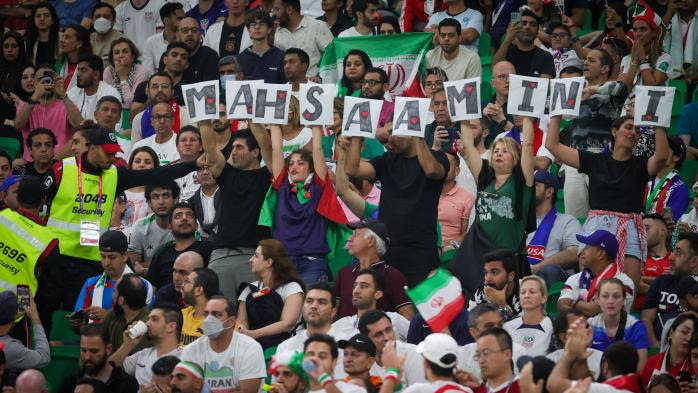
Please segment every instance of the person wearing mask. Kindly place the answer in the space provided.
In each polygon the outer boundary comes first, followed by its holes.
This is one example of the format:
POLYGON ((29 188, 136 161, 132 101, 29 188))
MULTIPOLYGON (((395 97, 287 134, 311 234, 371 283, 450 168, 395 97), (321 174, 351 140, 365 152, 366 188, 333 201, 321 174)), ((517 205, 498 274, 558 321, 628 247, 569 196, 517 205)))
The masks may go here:
POLYGON ((125 372, 122 368, 112 364, 108 359, 112 353, 112 347, 104 335, 104 327, 98 323, 93 323, 83 327, 80 332, 80 345, 79 372, 65 379, 59 389, 57 393, 73 393, 78 382, 84 378, 93 378, 105 382, 110 392, 119 393, 128 393, 137 391, 139 387, 138 383, 135 378, 125 372))
POLYGON ((204 381, 210 386, 226 386, 243 393, 254 393, 259 391, 263 380, 266 376, 266 370, 262 348, 257 341, 235 329, 237 312, 234 303, 221 296, 213 296, 208 302, 205 309, 205 317, 202 328, 204 336, 186 346, 181 356, 181 360, 204 365, 204 381))
POLYGON ((178 304, 182 309, 187 306, 182 297, 182 289, 186 280, 191 272, 198 268, 204 267, 204 262, 202 257, 198 252, 189 251, 181 254, 175 259, 172 270, 172 281, 159 288, 155 295, 154 303, 167 302, 178 304))
POLYGON ((473 310, 477 306, 484 303, 489 303, 498 306, 500 311, 505 319, 509 320, 519 316, 522 311, 519 293, 519 281, 516 276, 516 265, 517 261, 515 256, 511 251, 504 249, 500 249, 489 252, 484 255, 484 283, 474 292, 469 301, 469 310, 473 310))
POLYGON ((344 10, 346 4, 346 0, 327 0, 321 3, 322 10, 325 11, 323 15, 317 18, 318 20, 326 22, 333 36, 338 37, 340 33, 352 27, 352 20, 346 14, 344 10))
POLYGON ((338 345, 331 336, 322 334, 314 334, 307 339, 304 344, 304 358, 303 362, 312 362, 315 366, 315 370, 306 372, 309 376, 309 388, 311 392, 323 391, 347 393, 366 393, 365 389, 356 385, 343 380, 335 379, 334 372, 339 355, 338 345))
MULTIPOLYGON (((461 0, 444 0, 447 9, 442 11, 437 9, 430 17, 427 23, 426 31, 434 33, 438 32, 440 24, 444 19, 451 18, 455 19, 461 25, 461 31, 458 35, 458 43, 474 53, 478 53, 480 35, 483 30, 483 15, 478 10, 467 7, 467 1, 461 0)), ((435 43, 439 43, 441 38, 435 35, 435 43)))
POLYGON ((26 346, 20 341, 11 337, 9 333, 14 325, 17 315, 20 311, 19 306, 19 301, 17 295, 11 290, 0 291, 0 344, 4 344, 3 351, 6 361, 4 365, 4 371, 20 372, 27 369, 40 368, 48 365, 51 360, 49 345, 46 334, 42 325, 34 298, 30 297, 28 305, 21 310, 31 322, 32 325, 33 349, 26 346))
POLYGON ((142 65, 148 69, 152 73, 158 71, 162 55, 166 51, 169 44, 177 41, 177 33, 179 22, 184 18, 185 14, 182 3, 177 2, 165 2, 158 11, 163 24, 163 28, 162 32, 156 33, 148 37, 142 48, 142 65))
POLYGON ((201 27, 196 19, 191 17, 185 17, 179 22, 177 36, 179 41, 185 44, 189 52, 188 65, 182 79, 185 84, 194 83, 211 80, 215 80, 218 73, 217 63, 219 58, 217 53, 212 49, 202 45, 201 32, 201 27))
POLYGON ((246 27, 250 32, 251 46, 244 49, 236 56, 240 63, 243 74, 250 80, 262 80, 266 83, 280 84, 285 82, 284 71, 284 60, 285 52, 276 47, 269 44, 269 37, 273 29, 273 22, 271 18, 268 14, 261 11, 256 11, 247 17, 246 27))
POLYGON ((461 35, 461 24, 455 18, 447 18, 440 21, 436 33, 438 33, 438 46, 426 53, 426 57, 427 67, 437 67, 443 70, 446 74, 449 80, 457 80, 474 78, 482 75, 482 66, 478 55, 477 46, 473 52, 470 46, 462 46, 459 42, 461 35))
POLYGON ((162 22, 158 16, 159 9, 167 2, 163 0, 138 0, 133 3, 121 3, 116 6, 116 15, 114 29, 121 32, 135 43, 138 48, 142 49, 147 39, 156 33, 158 27, 162 22))
POLYGON ((165 68, 166 72, 157 72, 150 76, 148 81, 139 85, 136 90, 130 112, 133 117, 131 135, 131 140, 134 145, 141 140, 156 134, 152 118, 154 105, 160 103, 168 103, 174 113, 170 128, 175 132, 179 132, 180 128, 190 124, 188 112, 179 102, 183 103, 181 95, 181 76, 174 78, 169 70, 169 64, 177 65, 178 70, 187 55, 186 49, 181 42, 168 45, 168 49, 163 56, 166 65, 165 68), (146 94, 143 98, 139 98, 139 90, 146 94))
POLYGON ((106 65, 112 65, 114 64, 110 58, 110 50, 113 42, 118 39, 124 36, 113 28, 116 17, 116 10, 111 4, 107 3, 97 2, 92 10, 92 25, 95 31, 90 34, 90 43, 94 54, 101 58, 106 65))
POLYGON ((495 64, 503 60, 511 62, 514 66, 518 75, 538 77, 552 78, 556 75, 553 58, 551 54, 535 45, 534 41, 538 35, 541 19, 528 7, 522 7, 520 21, 510 24, 507 30, 504 40, 497 50, 492 59, 492 63, 495 64))
POLYGON ((179 344, 182 327, 182 313, 177 305, 162 303, 154 306, 150 312, 146 323, 147 329, 146 333, 138 337, 133 338, 128 334, 124 334, 124 340, 122 345, 109 357, 109 361, 116 365, 123 366, 125 373, 135 377, 141 387, 150 383, 152 378, 152 366, 157 359, 166 356, 181 356, 182 348, 179 344), (137 345, 146 338, 154 342, 154 346, 133 352, 137 345))
POLYGON ((308 287, 303 304, 302 313, 303 319, 306 324, 306 329, 300 330, 293 336, 280 343, 277 347, 277 353, 288 351, 302 351, 304 342, 310 337, 315 334, 325 334, 336 338, 338 332, 333 329, 333 321, 337 311, 337 301, 332 289, 327 282, 321 281, 308 287))
POLYGON ((346 37, 357 37, 373 35, 377 16, 377 10, 379 3, 377 0, 354 0, 350 5, 352 13, 356 19, 355 25, 339 33, 337 37, 341 38, 346 37))
POLYGON ((104 82, 114 87, 117 91, 121 100, 122 105, 127 108, 131 108, 135 91, 138 85, 148 80, 152 72, 147 66, 135 63, 140 56, 140 53, 133 42, 124 37, 120 37, 112 42, 106 56, 108 61, 102 77, 104 82))
POLYGON ((76 74, 77 82, 76 86, 68 90, 67 94, 70 99, 79 109, 82 117, 85 119, 93 120, 97 102, 104 96, 112 96, 120 100, 122 99, 120 93, 111 85, 101 80, 103 72, 103 63, 101 57, 94 55, 86 55, 79 58, 76 74))
POLYGON ((188 307, 182 309, 183 319, 182 332, 180 342, 181 346, 186 346, 203 335, 202 330, 202 326, 205 315, 205 308, 208 301, 215 295, 219 293, 219 282, 218 278, 212 270, 203 267, 194 269, 185 280, 182 284, 181 292, 183 301, 188 307))
MULTIPOLYGON (((120 348, 124 342, 124 336, 129 336, 126 332, 132 324, 138 321, 147 322, 149 313, 146 303, 147 290, 142 280, 137 274, 129 273, 122 276, 113 290, 112 301, 113 305, 112 309, 108 311, 102 321, 105 330, 105 334, 108 338, 113 348, 120 348)), ((141 340, 128 354, 133 353, 153 345, 152 341, 148 340, 141 340)))

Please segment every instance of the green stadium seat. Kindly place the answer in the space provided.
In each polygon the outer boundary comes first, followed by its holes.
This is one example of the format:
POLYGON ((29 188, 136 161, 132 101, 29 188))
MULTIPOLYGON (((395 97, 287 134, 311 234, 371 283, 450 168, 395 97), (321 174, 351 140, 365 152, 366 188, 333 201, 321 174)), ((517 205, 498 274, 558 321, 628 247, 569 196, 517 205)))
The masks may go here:
POLYGON ((582 28, 584 30, 591 30, 592 28, 592 14, 591 10, 587 8, 585 11, 585 20, 584 24, 582 28))
POLYGON ((548 299, 546 305, 546 309, 547 315, 554 319, 557 314, 557 302, 559 298, 562 289, 564 285, 564 282, 557 282, 552 285, 548 292, 548 299))
POLYGON ((606 26, 606 12, 605 10, 601 12, 600 18, 598 22, 598 30, 605 30, 606 26))
POLYGON ((483 80, 481 84, 481 102, 488 102, 490 101, 493 94, 491 85, 490 83, 483 80))
POLYGON ((691 102, 698 103, 698 89, 694 89, 691 102))
POLYGON ((479 43, 478 53, 480 57, 482 65, 490 65, 492 57, 491 54, 491 37, 488 32, 484 32, 480 34, 479 43))
POLYGON ((79 369, 79 358, 80 350, 79 345, 72 345, 68 346, 55 346, 51 348, 51 362, 45 367, 40 370, 46 379, 51 393, 56 393, 62 385, 65 379, 77 373, 79 369))
POLYGON ((487 81, 485 82, 491 83, 492 77, 492 65, 484 65, 483 63, 482 68, 482 81, 487 81))
POLYGON ((50 341, 61 341, 74 342, 79 343, 80 338, 72 329, 66 316, 72 312, 60 310, 56 311, 52 314, 52 325, 50 337, 50 341))
POLYGON ((564 193, 563 189, 559 189, 557 193, 557 195, 556 208, 559 213, 565 213, 564 198, 564 193))
POLYGON ((698 161, 692 160, 685 160, 679 172, 679 175, 684 182, 687 186, 687 187, 691 188, 695 180, 696 173, 698 172, 698 161))
POLYGON ((686 102, 687 90, 687 86, 685 80, 673 79, 668 81, 668 86, 676 88, 676 93, 674 97, 674 101, 672 107, 672 116, 676 116, 680 115, 686 102))

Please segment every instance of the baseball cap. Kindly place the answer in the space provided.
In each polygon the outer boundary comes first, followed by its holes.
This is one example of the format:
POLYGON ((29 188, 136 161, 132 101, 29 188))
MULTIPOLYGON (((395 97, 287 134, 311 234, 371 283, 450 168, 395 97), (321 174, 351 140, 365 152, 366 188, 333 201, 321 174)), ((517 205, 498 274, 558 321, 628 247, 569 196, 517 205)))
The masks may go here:
POLYGON ((13 292, 9 290, 5 290, 2 292, 0 292, 0 325, 8 324, 14 321, 17 315, 19 308, 17 295, 13 292))
POLYGON ((457 342, 450 336, 442 333, 432 333, 417 345, 416 352, 422 354, 423 357, 429 361, 443 368, 451 368, 455 366, 457 362, 457 355, 459 347, 457 342))
POLYGON ((100 145, 104 151, 108 154, 115 154, 123 151, 118 143, 117 137, 115 132, 104 128, 94 128, 87 132, 85 134, 87 141, 90 145, 100 145))
POLYGON ((338 343, 338 347, 342 349, 346 349, 347 347, 351 347, 361 352, 367 353, 374 358, 376 355, 376 347, 372 340, 366 335, 362 334, 356 334, 348 340, 340 340, 338 343))
POLYGON ((677 292, 678 297, 681 298, 689 294, 698 294, 698 282, 692 276, 688 276, 683 278, 679 282, 677 292))
POLYGON ((110 230, 105 232, 100 236, 99 243, 99 250, 109 252, 126 252, 128 248, 128 241, 126 235, 119 231, 115 230, 110 230))
POLYGON ((604 250, 608 254, 611 259, 615 259, 617 255, 618 247, 618 242, 615 236, 609 232, 605 230, 597 230, 587 236, 577 234, 576 237, 578 241, 584 244, 592 246, 596 246, 604 250))
POLYGON ((583 62, 580 58, 576 57, 570 57, 568 56, 562 60, 561 66, 560 68, 561 72, 567 72, 576 71, 582 74, 583 70, 583 62))
POLYGON ((549 186, 553 187, 557 190, 560 185, 558 179, 551 174, 546 170, 536 170, 534 174, 534 178, 535 182, 542 183, 549 186))
POLYGON ((389 243, 390 239, 387 226, 383 222, 376 220, 372 218, 365 218, 360 221, 347 224, 351 229, 367 228, 377 234, 381 239, 387 243, 389 243))
POLYGON ((11 175, 4 179, 0 188, 3 192, 7 192, 9 188, 13 185, 17 183, 21 180, 21 176, 15 175, 11 175))

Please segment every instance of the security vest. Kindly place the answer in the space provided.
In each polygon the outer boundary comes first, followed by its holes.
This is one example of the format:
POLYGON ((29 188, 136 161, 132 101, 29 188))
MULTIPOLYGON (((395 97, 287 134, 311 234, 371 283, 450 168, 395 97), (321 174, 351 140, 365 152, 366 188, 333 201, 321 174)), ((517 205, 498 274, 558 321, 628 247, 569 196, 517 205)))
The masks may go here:
POLYGON ((35 269, 39 258, 55 237, 50 229, 8 208, 0 211, 0 291, 10 290, 15 292, 17 285, 29 285, 32 294, 36 293, 38 280, 35 274, 35 269))
POLYGON ((109 227, 115 196, 118 177, 116 167, 112 166, 102 172, 101 176, 83 172, 79 174, 79 166, 75 157, 62 159, 62 177, 56 194, 51 204, 49 219, 47 225, 52 228, 59 240, 59 247, 61 255, 97 261, 101 260, 98 246, 81 246, 81 224, 84 220, 98 223, 100 234, 104 233, 109 227), (100 176, 102 181, 102 188, 100 197, 100 176), (82 197, 79 190, 82 186, 82 197))

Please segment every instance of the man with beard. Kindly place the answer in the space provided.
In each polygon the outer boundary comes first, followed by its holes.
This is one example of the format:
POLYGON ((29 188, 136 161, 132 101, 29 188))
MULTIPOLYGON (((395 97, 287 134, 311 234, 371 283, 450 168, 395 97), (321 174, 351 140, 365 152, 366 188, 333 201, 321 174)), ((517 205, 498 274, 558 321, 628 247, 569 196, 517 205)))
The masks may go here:
POLYGON ((104 69, 102 60, 98 55, 91 54, 81 57, 78 63, 76 75, 77 77, 77 86, 74 87, 67 91, 67 95, 80 111, 83 118, 93 120, 98 101, 105 96, 112 96, 120 100, 121 96, 115 88, 101 80, 104 69))
POLYGON ((338 347, 344 350, 343 359, 343 366, 344 370, 350 379, 350 382, 358 384, 359 386, 371 383, 369 371, 375 362, 376 351, 376 347, 372 340, 367 336, 359 333, 347 340, 339 340, 338 347))
POLYGON ((277 392, 292 393, 301 393, 305 392, 308 385, 308 374, 303 370, 302 365, 304 355, 302 351, 296 350, 288 350, 286 351, 277 351, 272 358, 270 369, 270 373, 273 377, 272 382, 273 391, 277 392))
POLYGON ((519 298, 518 277, 516 277, 516 264, 518 263, 515 255, 511 251, 504 249, 499 249, 487 253, 483 256, 484 262, 484 284, 474 292, 470 299, 469 306, 469 310, 473 309, 478 305, 484 303, 491 303, 497 305, 505 318, 505 320, 509 320, 518 317, 522 311, 519 298))
POLYGON ((155 295, 154 303, 167 302, 176 303, 182 308, 187 307, 183 301, 182 296, 182 287, 189 274, 196 269, 204 266, 203 258, 196 251, 182 252, 174 261, 172 272, 172 281, 166 285, 158 289, 155 295))
POLYGON ((184 43, 189 50, 188 66, 182 78, 185 84, 193 83, 217 79, 218 73, 218 53, 214 50, 208 47, 202 46, 201 29, 198 21, 191 17, 185 17, 179 22, 177 36, 179 41, 184 43))
POLYGON ((83 327, 80 333, 80 348, 79 369, 78 373, 66 379, 58 391, 58 393, 73 393, 77 382, 84 378, 92 378, 106 382, 110 392, 117 393, 130 393, 138 390, 138 383, 135 378, 124 372, 122 368, 113 365, 107 361, 112 352, 112 346, 108 341, 104 334, 104 327, 100 324, 90 324, 83 327))
POLYGON ((259 232, 257 224, 263 201, 270 184, 271 152, 270 136, 262 125, 251 123, 252 131, 245 129, 237 131, 233 136, 232 151, 228 161, 221 150, 225 143, 226 138, 230 138, 230 132, 226 130, 225 123, 220 119, 214 130, 210 121, 203 121, 199 123, 206 160, 209 170, 219 186, 221 200, 225 201, 221 207, 217 236, 211 256, 209 267, 218 275, 221 284, 220 291, 231 300, 237 298, 237 289, 242 282, 253 282, 255 278, 250 266, 249 259, 253 254, 259 240, 270 236, 259 232), (267 167, 260 167, 261 157, 267 162, 267 167))
MULTIPOLYGON (((122 276, 114 289, 112 297, 113 309, 108 311, 102 322, 105 330, 105 334, 113 348, 120 348, 124 340, 126 330, 133 324, 138 321, 147 322, 149 311, 145 303, 146 297, 146 291, 145 286, 139 276, 135 274, 130 273, 122 276)), ((151 340, 144 340, 139 342, 132 351, 133 352, 152 346, 151 340)))
POLYGON ((306 329, 300 331, 295 335, 278 345, 277 349, 277 353, 281 353, 287 351, 302 351, 305 340, 316 333, 329 335, 335 337, 336 333, 332 328, 332 323, 337 311, 337 300, 330 285, 326 282, 317 282, 309 287, 306 293, 302 311, 303 319, 306 324, 306 329))
POLYGON ((346 37, 350 37, 369 36, 373 34, 375 23, 377 16, 377 8, 380 3, 376 0, 354 0, 351 4, 351 10, 356 19, 355 25, 354 26, 343 31, 338 35, 339 38, 346 37))
POLYGON ((182 349, 179 345, 183 319, 181 310, 175 304, 162 303, 154 306, 150 312, 146 323, 147 333, 139 337, 133 338, 126 332, 123 336, 123 344, 109 357, 109 361, 118 366, 123 365, 124 371, 128 374, 135 377, 140 386, 151 384, 152 374, 152 365, 160 358, 166 356, 180 356, 182 349), (152 341, 154 346, 132 353, 136 347, 145 338, 152 341), (134 354, 128 356, 129 352, 134 354))
POLYGON ((556 75, 552 55, 548 52, 535 46, 535 39, 538 35, 539 25, 541 20, 532 10, 527 7, 522 7, 521 16, 520 21, 510 24, 507 30, 504 40, 492 59, 492 63, 495 64, 503 60, 507 60, 513 64, 518 75, 537 77, 553 78, 556 75))
POLYGON ((174 205, 169 216, 169 222, 174 240, 159 248, 152 258, 147 277, 158 288, 170 283, 174 261, 183 252, 191 251, 199 253, 202 257, 204 261, 208 261, 212 250, 210 242, 196 240, 196 234, 197 224, 194 210, 192 206, 184 202, 180 202, 174 205))
POLYGON ((383 102, 378 122, 378 127, 376 131, 376 139, 383 140, 388 138, 388 129, 387 124, 393 122, 394 102, 385 100, 385 95, 389 90, 389 82, 387 73, 381 68, 373 67, 366 70, 362 84, 361 98, 366 98, 384 101, 383 102))
MULTIPOLYGON (((161 246, 174 239, 169 222, 174 205, 179 196, 179 187, 174 181, 170 181, 163 184, 152 186, 146 186, 144 194, 149 207, 152 213, 134 223, 129 242, 129 246, 128 250, 130 259, 136 264, 136 269, 147 269, 153 257, 156 250, 161 246)), ((160 285, 153 284, 157 287, 160 285)))
POLYGON ((272 11, 274 17, 279 20, 279 26, 276 30, 274 40, 274 44, 282 50, 294 47, 304 50, 309 56, 309 66, 306 76, 311 77, 317 81, 316 77, 319 71, 318 66, 322 55, 326 47, 331 43, 334 38, 327 24, 327 23, 317 20, 308 15, 301 15, 301 9, 300 0, 274 0, 272 11))
POLYGON ((204 388, 204 371, 197 363, 192 362, 181 361, 174 369, 172 373, 171 384, 171 393, 201 393, 204 388))
POLYGON ((202 325, 205 315, 205 308, 208 300, 219 292, 219 280, 215 273, 210 269, 201 267, 196 269, 187 277, 182 286, 182 297, 185 303, 189 306, 182 310, 183 318, 183 325, 180 343, 183 347, 187 345, 203 335, 202 325))

